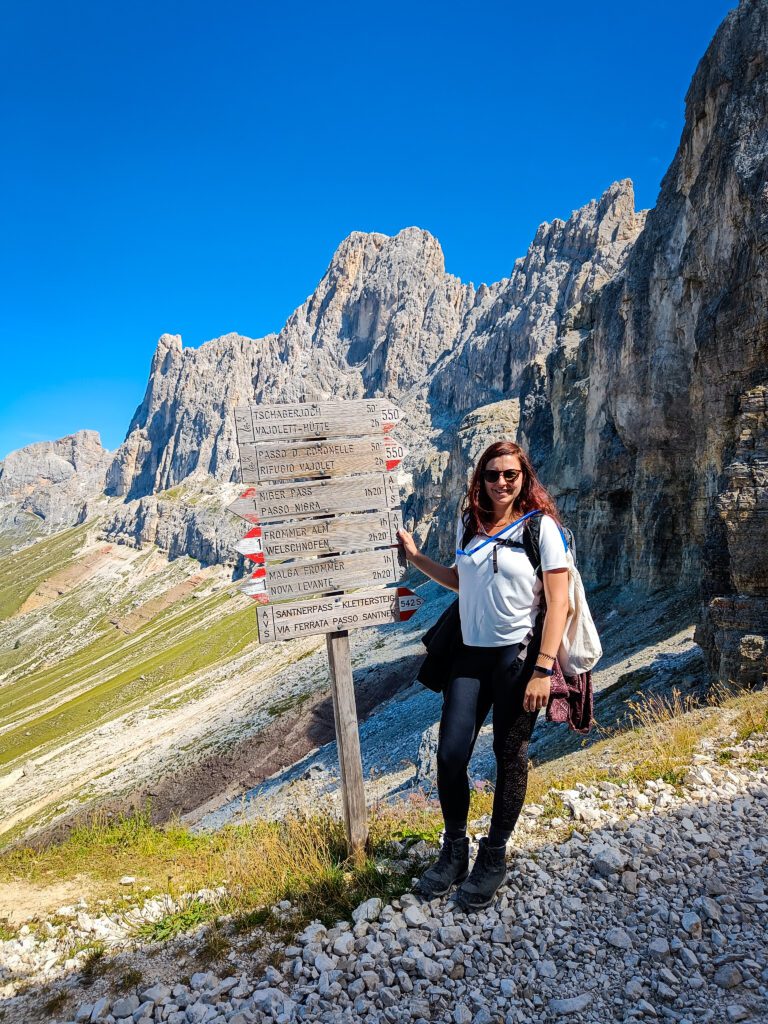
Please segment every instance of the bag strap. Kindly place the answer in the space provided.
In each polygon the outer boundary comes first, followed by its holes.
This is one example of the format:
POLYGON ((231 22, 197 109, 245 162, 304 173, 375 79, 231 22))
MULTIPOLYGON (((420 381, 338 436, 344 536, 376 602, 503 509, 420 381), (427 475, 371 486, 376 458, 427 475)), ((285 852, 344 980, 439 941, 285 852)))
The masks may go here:
POLYGON ((541 568, 540 541, 540 535, 541 519, 537 518, 528 522, 523 531, 523 546, 531 564, 539 579, 543 580, 543 574, 541 568))
MULTIPOLYGON (((505 527, 497 533, 488 537, 479 544, 470 552, 466 551, 463 547, 456 550, 456 555, 464 555, 473 554, 489 544, 495 543, 499 543, 499 539, 510 530, 534 516, 541 515, 541 511, 537 509, 529 512, 514 522, 505 527)), ((462 544, 467 543, 466 539, 467 528, 462 539, 462 544)))

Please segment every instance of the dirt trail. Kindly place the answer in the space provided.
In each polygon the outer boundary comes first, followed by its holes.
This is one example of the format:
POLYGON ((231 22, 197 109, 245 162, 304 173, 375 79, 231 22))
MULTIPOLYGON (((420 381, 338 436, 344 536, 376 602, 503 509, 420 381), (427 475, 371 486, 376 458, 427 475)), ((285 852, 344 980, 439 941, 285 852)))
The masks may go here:
POLYGON ((42 582, 24 602, 14 615, 19 616, 31 611, 44 607, 75 588, 94 575, 107 563, 112 561, 115 545, 107 544, 89 552, 72 565, 52 575, 42 582))
POLYGON ((110 622, 127 635, 131 635, 161 612, 190 594, 203 582, 212 575, 212 570, 207 570, 196 574, 183 581, 144 603, 124 616, 120 617, 110 618, 110 622))
POLYGON ((8 883, 0 883, 0 920, 5 919, 11 926, 20 925, 36 919, 42 919, 54 913, 62 906, 75 903, 88 895, 90 884, 87 876, 79 875, 70 880, 38 885, 19 880, 8 883))
MULTIPOLYGON (((118 797, 101 799, 38 832, 30 842, 32 846, 45 845, 66 835, 76 823, 92 814, 96 807, 108 814, 119 814, 134 808, 143 808, 150 800, 153 821, 161 823, 176 815, 184 815, 187 821, 193 822, 209 811, 300 760, 312 750, 332 741, 336 735, 331 695, 326 691, 312 696, 295 712, 281 715, 258 732, 234 743, 224 752, 201 757, 198 761, 186 757, 177 770, 158 774, 152 782, 143 781, 118 797)), ((380 704, 412 682, 416 659, 409 658, 381 673, 372 681, 357 682, 356 701, 360 722, 364 721, 380 704)))

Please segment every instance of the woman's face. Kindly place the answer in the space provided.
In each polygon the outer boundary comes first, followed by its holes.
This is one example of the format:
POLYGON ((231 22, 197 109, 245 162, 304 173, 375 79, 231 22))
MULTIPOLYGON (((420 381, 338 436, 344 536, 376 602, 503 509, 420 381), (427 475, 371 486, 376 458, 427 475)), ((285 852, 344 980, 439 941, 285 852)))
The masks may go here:
POLYGON ((483 485, 495 512, 501 514, 509 511, 521 492, 523 484, 523 473, 519 457, 515 455, 503 455, 489 460, 485 468, 483 485), (489 470, 492 476, 496 471, 501 471, 495 481, 488 480, 485 474, 489 470), (504 471, 512 471, 516 474, 512 480, 505 479, 504 471))

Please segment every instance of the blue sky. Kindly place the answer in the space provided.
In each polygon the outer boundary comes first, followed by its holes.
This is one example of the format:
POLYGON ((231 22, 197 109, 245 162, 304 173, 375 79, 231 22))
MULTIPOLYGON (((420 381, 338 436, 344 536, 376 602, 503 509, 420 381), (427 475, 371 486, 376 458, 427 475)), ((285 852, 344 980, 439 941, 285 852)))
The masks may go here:
POLYGON ((474 9, 454 3, 327 4, 137 0, 131 4, 26 0, 4 6, 0 47, 1 185, 5 238, 0 254, 0 333, 5 371, 0 392, 0 457, 22 445, 86 428, 97 429, 108 448, 118 445, 144 392, 151 355, 161 332, 179 333, 192 346, 232 330, 255 338, 277 329, 314 288, 339 242, 353 230, 395 232, 411 224, 426 228, 441 241, 448 271, 476 284, 506 276, 542 221, 565 216, 622 177, 634 179, 638 207, 651 206, 678 142, 690 76, 731 3, 708 0, 635 3, 491 3, 474 9))

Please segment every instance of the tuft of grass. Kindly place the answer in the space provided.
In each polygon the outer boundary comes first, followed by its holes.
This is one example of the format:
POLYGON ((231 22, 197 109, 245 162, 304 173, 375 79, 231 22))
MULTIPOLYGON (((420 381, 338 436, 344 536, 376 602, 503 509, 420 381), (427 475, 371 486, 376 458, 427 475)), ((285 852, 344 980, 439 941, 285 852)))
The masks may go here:
POLYGON ((116 981, 116 989, 120 992, 126 992, 136 988, 143 981, 143 975, 141 971, 135 968, 130 968, 116 981))
POLYGON ((83 983, 87 987, 93 984, 97 977, 101 976, 108 968, 105 945, 99 941, 89 943, 81 948, 79 952, 86 952, 80 971, 83 983))
POLYGON ((562 818, 566 819, 570 816, 568 810, 562 798, 558 795, 556 791, 553 791, 548 794, 544 804, 544 811, 540 818, 547 820, 551 820, 555 818, 562 818))
MULTIPOLYGON (((162 828, 152 824, 149 807, 111 821, 100 814, 72 832, 65 841, 40 850, 19 849, 0 854, 0 878, 49 883, 54 878, 89 877, 94 896, 105 896, 111 909, 126 905, 117 880, 129 871, 148 887, 148 894, 166 893, 171 895, 215 888, 226 882, 226 894, 216 901, 196 899, 141 929, 141 938, 161 942, 225 916, 234 918, 241 928, 270 924, 266 909, 287 898, 296 910, 293 927, 318 917, 330 924, 351 912, 360 902, 375 895, 387 900, 406 890, 411 880, 405 873, 379 869, 374 860, 392 840, 392 819, 378 824, 375 814, 371 823, 371 849, 358 865, 347 859, 343 824, 328 815, 229 826, 216 833, 194 833, 174 821, 162 828)), ((439 826, 434 808, 426 819, 422 810, 416 812, 430 837, 439 826)), ((401 824, 415 835, 419 834, 412 819, 401 824)))
POLYGON ((545 802, 550 789, 573 789, 577 783, 592 784, 617 781, 618 766, 627 765, 620 773, 624 780, 641 786, 650 780, 662 780, 676 786, 680 783, 701 739, 707 736, 718 737, 727 729, 733 731, 735 721, 738 736, 746 738, 753 733, 768 731, 768 689, 748 692, 719 684, 711 687, 705 697, 697 701, 689 696, 683 697, 676 688, 666 695, 647 695, 628 702, 628 727, 623 730, 600 730, 601 738, 585 749, 559 759, 536 766, 529 776, 527 798, 529 802, 545 802))
POLYGON ((43 1011, 48 1015, 52 1017, 57 1016, 62 1009, 68 1004, 68 995, 65 989, 60 989, 53 993, 43 1002, 42 1007, 43 1011))
POLYGON ((768 700, 759 698, 764 697, 767 691, 753 694, 753 700, 746 701, 741 709, 736 724, 736 743, 741 743, 749 739, 756 733, 765 733, 768 729, 768 700))
POLYGON ((304 692, 290 695, 277 701, 271 705, 267 709, 269 716, 274 717, 278 717, 290 710, 298 708, 310 698, 310 692, 304 692))
POLYGON ((214 919, 207 928, 204 939, 197 953, 197 961, 204 966, 208 966, 221 960, 231 948, 231 944, 218 919, 214 919))
POLYGON ((159 942, 166 941, 184 933, 192 931, 211 919, 211 905, 203 900, 191 900, 188 905, 179 910, 171 912, 155 922, 147 922, 139 928, 137 934, 141 939, 151 942, 159 942))

